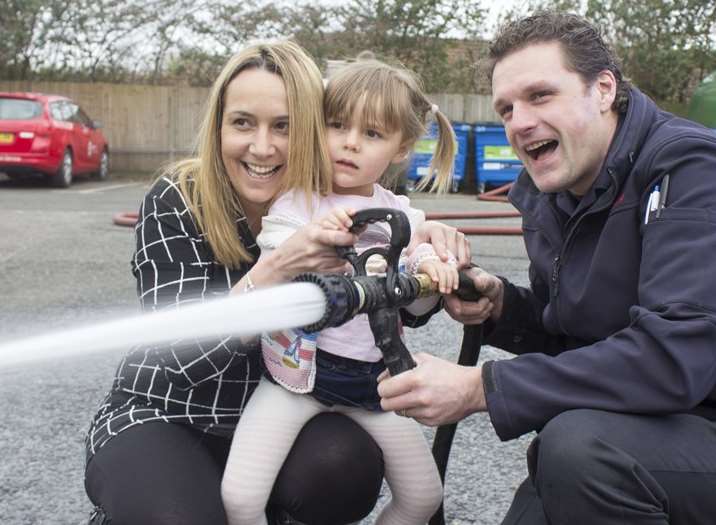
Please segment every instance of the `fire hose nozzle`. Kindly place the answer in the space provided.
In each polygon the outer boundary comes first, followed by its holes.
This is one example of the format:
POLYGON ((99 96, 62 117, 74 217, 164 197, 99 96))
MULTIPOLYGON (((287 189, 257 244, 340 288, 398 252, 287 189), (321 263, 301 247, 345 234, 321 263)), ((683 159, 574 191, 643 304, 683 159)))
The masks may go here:
MULTIPOLYGON (((295 278, 294 282, 309 282, 319 286, 326 298, 326 307, 324 315, 318 322, 304 327, 305 331, 316 332, 328 327, 338 327, 361 313, 369 314, 383 308, 397 308, 408 305, 418 298, 438 294, 437 284, 426 274, 418 274, 414 275, 400 274, 397 280, 397 293, 389 294, 386 287, 386 276, 355 276, 351 277, 335 274, 304 273, 295 278)), ((456 293, 461 299, 475 301, 481 297, 474 288, 471 281, 464 273, 460 272, 460 286, 456 293)))

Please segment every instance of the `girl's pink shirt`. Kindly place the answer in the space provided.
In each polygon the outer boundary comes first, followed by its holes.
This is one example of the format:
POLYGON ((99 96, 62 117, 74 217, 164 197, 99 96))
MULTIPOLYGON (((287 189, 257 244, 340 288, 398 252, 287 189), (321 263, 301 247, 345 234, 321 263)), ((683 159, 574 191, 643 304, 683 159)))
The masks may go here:
MULTIPOLYGON (((368 208, 391 208, 398 209, 406 213, 413 231, 426 220, 422 211, 411 207, 409 199, 404 196, 398 196, 376 184, 372 196, 342 195, 332 193, 323 197, 315 195, 311 198, 310 206, 303 194, 294 191, 290 191, 280 196, 274 203, 262 223, 262 230, 257 240, 263 255, 278 246, 303 225, 323 217, 337 207, 351 208, 357 211, 368 208)), ((376 362, 382 359, 382 354, 375 344, 366 314, 361 314, 340 327, 323 329, 318 336, 317 345, 319 349, 338 355, 368 362, 376 362)), ((375 245, 388 244, 390 237, 390 227, 384 223, 371 224, 361 236, 356 248, 359 253, 375 245)))

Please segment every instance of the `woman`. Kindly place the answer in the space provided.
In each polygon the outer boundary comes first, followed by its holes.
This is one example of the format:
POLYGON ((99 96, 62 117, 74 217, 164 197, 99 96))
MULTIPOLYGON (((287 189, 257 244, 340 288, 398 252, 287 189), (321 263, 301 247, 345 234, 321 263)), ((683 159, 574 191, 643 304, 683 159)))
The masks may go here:
MULTIPOLYGON (((290 42, 249 46, 229 61, 214 84, 199 137, 197 157, 172 166, 150 189, 143 202, 136 231, 136 251, 132 263, 142 308, 149 311, 169 308, 287 280, 304 271, 340 272, 346 262, 336 257, 334 246, 354 244, 354 235, 309 224, 259 264, 255 239, 271 200, 284 189, 303 188, 326 192, 330 176, 322 112, 322 81, 317 67, 301 48, 290 42)), ((121 361, 113 386, 94 419, 87 437, 86 491, 96 507, 95 522, 115 525, 226 524, 221 498, 220 482, 233 431, 244 405, 260 378, 260 355, 255 342, 220 336, 213 341, 177 341, 165 347, 140 347, 131 352, 121 361)), ((332 524, 354 522, 367 515, 375 504, 382 478, 381 451, 362 429, 343 416, 325 413, 305 425, 274 486, 271 503, 303 522, 332 524)), ((470 254, 467 245, 452 231, 430 224, 418 237, 448 240, 454 253, 470 254)))

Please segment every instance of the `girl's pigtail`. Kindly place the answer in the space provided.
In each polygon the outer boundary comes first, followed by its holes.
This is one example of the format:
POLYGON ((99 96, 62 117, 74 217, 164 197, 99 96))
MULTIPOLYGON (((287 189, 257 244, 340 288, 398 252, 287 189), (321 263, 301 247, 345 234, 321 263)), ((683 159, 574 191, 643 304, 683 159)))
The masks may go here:
POLYGON ((418 184, 416 189, 421 190, 428 186, 431 181, 430 191, 436 191, 439 193, 444 193, 450 188, 452 176, 454 161, 457 150, 457 145, 455 135, 451 124, 447 116, 442 113, 435 104, 431 104, 429 112, 434 116, 438 126, 438 140, 436 149, 431 162, 428 175, 422 178, 418 184))

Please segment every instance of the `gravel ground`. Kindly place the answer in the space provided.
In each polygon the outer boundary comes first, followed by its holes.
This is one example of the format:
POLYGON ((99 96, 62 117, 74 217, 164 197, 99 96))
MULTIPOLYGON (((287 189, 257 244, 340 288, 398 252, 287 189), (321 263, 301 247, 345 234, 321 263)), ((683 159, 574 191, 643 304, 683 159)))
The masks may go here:
MULTIPOLYGON (((0 179, 0 219, 4 228, 0 240, 0 341, 137 312, 134 284, 128 264, 132 248, 131 230, 111 225, 112 213, 136 209, 146 183, 129 178, 116 178, 106 183, 79 180, 70 190, 51 190, 33 182, 12 183, 0 179)), ((91 507, 83 491, 84 435, 89 419, 108 388, 120 355, 121 351, 72 358, 62 357, 28 365, 0 368, 0 503, 0 525, 48 524, 75 525, 86 522, 91 507)), ((459 424, 448 470, 445 507, 448 524, 497 524, 506 511, 515 489, 526 474, 524 455, 530 436, 503 444, 497 439, 486 415, 475 415, 459 424)), ((489 270, 505 275, 517 282, 525 283, 527 262, 520 237, 473 237, 473 258, 489 270)), ((443 312, 422 329, 407 331, 408 346, 414 351, 427 351, 454 360, 460 345, 461 328, 443 312)), ((452 195, 441 197, 418 195, 412 201, 422 209, 445 211, 507 209, 508 205, 477 202, 474 196, 452 195)), ((480 360, 505 358, 508 354, 485 346, 480 360)), ((515 225, 515 220, 492 221, 496 225, 515 225)), ((389 492, 385 488, 379 505, 383 504, 389 492)), ((432 439, 432 429, 425 429, 426 437, 432 439)), ((374 522, 375 511, 364 523, 374 522)))

